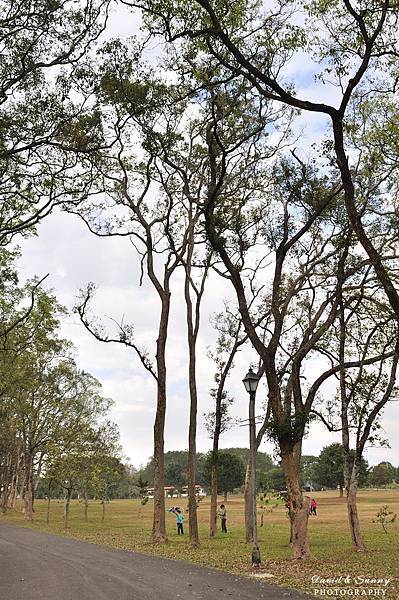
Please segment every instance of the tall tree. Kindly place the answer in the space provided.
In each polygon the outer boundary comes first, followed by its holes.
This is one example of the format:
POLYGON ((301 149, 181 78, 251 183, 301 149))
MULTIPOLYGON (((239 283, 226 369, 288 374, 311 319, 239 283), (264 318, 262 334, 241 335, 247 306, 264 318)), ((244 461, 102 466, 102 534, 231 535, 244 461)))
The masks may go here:
POLYGON ((134 349, 144 367, 155 381, 157 390, 156 413, 154 427, 154 508, 152 538, 154 542, 166 542, 164 483, 164 434, 167 394, 167 366, 165 357, 170 311, 172 275, 180 264, 187 242, 185 236, 179 241, 177 232, 171 248, 170 242, 174 236, 173 224, 176 207, 174 198, 163 194, 155 204, 152 195, 153 185, 159 185, 157 157, 167 139, 173 137, 175 111, 169 112, 167 107, 163 108, 167 129, 161 133, 154 132, 152 125, 154 120, 162 118, 156 110, 161 102, 161 94, 155 107, 147 97, 157 93, 156 89, 137 84, 132 73, 132 58, 124 56, 125 62, 120 62, 124 49, 117 44, 111 48, 103 69, 101 94, 104 103, 113 116, 114 128, 118 139, 115 152, 108 165, 108 172, 103 174, 110 200, 127 211, 128 219, 123 218, 121 226, 118 214, 115 220, 106 218, 107 212, 106 207, 102 206, 101 218, 97 220, 98 211, 92 202, 77 211, 95 235, 129 235, 138 253, 143 273, 144 269, 159 298, 159 315, 154 366, 147 350, 141 348, 135 343, 132 327, 120 324, 117 336, 107 335, 90 320, 88 310, 94 287, 89 285, 77 310, 86 328, 99 340, 106 342, 118 342, 134 349), (136 134, 140 135, 141 147, 144 157, 132 165, 130 138, 136 134), (137 106, 138 98, 142 102, 141 107, 137 106), (123 114, 123 129, 120 121, 123 114), (147 113, 145 103, 148 99, 147 113))
POLYGON ((190 543, 195 547, 199 545, 199 538, 197 512, 196 479, 196 440, 198 403, 197 380, 197 342, 200 325, 201 305, 211 260, 210 252, 205 258, 199 281, 196 283, 193 271, 193 266, 196 238, 195 231, 198 212, 191 203, 188 210, 187 254, 184 260, 185 280, 184 291, 186 306, 187 334, 189 353, 189 368, 188 377, 190 397, 190 407, 188 457, 188 488, 189 510, 189 535, 190 543), (194 304, 191 298, 194 292, 194 304), (197 212, 197 218, 193 215, 197 212))
MULTIPOLYGON (((279 223, 271 224, 267 239, 261 238, 264 244, 272 240, 271 249, 275 256, 272 290, 261 296, 264 301, 260 314, 249 307, 242 271, 248 247, 256 240, 259 244, 257 223, 267 223, 267 204, 260 203, 258 214, 248 211, 249 221, 245 221, 243 208, 233 209, 237 217, 233 227, 220 221, 220 213, 225 210, 224 199, 228 185, 226 174, 226 159, 229 154, 229 143, 221 126, 215 120, 215 131, 209 136, 208 143, 210 167, 210 180, 205 211, 207 232, 212 245, 223 261, 236 292, 242 318, 247 334, 260 357, 267 380, 272 413, 274 435, 280 450, 290 496, 290 512, 293 528, 293 553, 296 558, 306 557, 309 553, 307 534, 308 507, 300 487, 300 460, 302 440, 316 390, 323 380, 315 378, 314 385, 304 389, 301 380, 301 371, 307 358, 315 349, 317 343, 334 321, 338 308, 338 291, 340 284, 334 273, 343 271, 347 249, 330 246, 320 231, 319 217, 339 192, 339 188, 322 191, 322 183, 306 169, 297 171, 289 165, 282 166, 283 181, 276 172, 275 197, 281 199, 279 223), (293 272, 293 259, 298 247, 306 254, 306 267, 300 264, 293 272), (314 290, 318 287, 317 280, 323 280, 324 297, 314 292, 306 298, 304 287, 314 290), (325 268, 328 260, 336 262, 332 281, 325 268), (292 324, 288 327, 288 320, 292 323, 293 309, 298 312, 295 321, 298 327, 294 336, 292 324), (293 228, 294 196, 300 202, 296 206, 296 224, 293 228), (258 326, 264 319, 267 342, 258 326), (279 358, 279 353, 286 343, 285 358, 279 358), (302 220, 297 218, 306 205, 302 220), (232 239, 236 240, 236 248, 232 251, 232 239), (226 236, 230 238, 227 248, 226 236)), ((246 176, 245 181, 246 190, 250 187, 246 176)), ((340 236, 339 226, 333 235, 340 236)), ((276 215, 278 203, 273 208, 276 215)))
MULTIPOLYGON (((390 305, 386 301, 377 283, 369 262, 354 256, 352 249, 349 255, 345 281, 340 300, 342 308, 334 328, 330 331, 331 337, 323 351, 332 366, 339 365, 339 389, 336 396, 328 401, 322 419, 329 429, 341 430, 342 440, 343 474, 347 498, 348 519, 354 548, 358 551, 362 551, 366 548, 361 534, 356 501, 364 451, 367 446, 384 441, 380 434, 380 417, 387 403, 397 397, 396 377, 398 361, 397 328, 390 305)), ((395 244, 395 233, 386 234, 376 227, 374 244, 381 249, 386 245, 395 244)))
POLYGON ((344 192, 343 200, 349 222, 359 241, 366 252, 397 319, 399 318, 399 295, 383 256, 373 242, 373 224, 383 216, 386 226, 390 222, 392 202, 388 202, 385 210, 374 212, 373 207, 362 202, 361 189, 358 185, 356 164, 360 154, 355 152, 353 162, 348 151, 352 114, 367 98, 369 110, 374 106, 374 110, 369 120, 371 127, 380 99, 393 103, 397 89, 397 72, 399 52, 397 34, 398 13, 395 0, 384 0, 377 6, 370 6, 366 1, 335 3, 272 3, 267 7, 255 0, 249 0, 228 7, 218 0, 195 0, 190 11, 186 11, 184 1, 128 0, 128 4, 139 7, 143 10, 145 23, 153 35, 163 33, 175 54, 192 74, 199 67, 190 60, 199 48, 213 59, 213 77, 209 73, 205 86, 214 85, 219 81, 218 66, 222 65, 229 70, 231 79, 245 77, 261 96, 281 105, 324 116, 331 124, 329 144, 333 148, 335 166, 339 173, 344 192), (290 66, 290 59, 305 51, 315 66, 314 75, 321 85, 332 85, 336 102, 332 104, 297 94, 292 79, 287 77, 285 67, 290 66), (385 82, 376 86, 375 81, 385 82))

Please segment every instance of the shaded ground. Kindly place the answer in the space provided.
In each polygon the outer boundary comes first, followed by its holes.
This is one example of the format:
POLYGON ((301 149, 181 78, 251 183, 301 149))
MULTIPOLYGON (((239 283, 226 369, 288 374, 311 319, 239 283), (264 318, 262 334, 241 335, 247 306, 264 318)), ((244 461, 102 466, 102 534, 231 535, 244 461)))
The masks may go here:
POLYGON ((298 600, 305 598, 303 594, 226 573, 181 562, 119 550, 112 550, 83 542, 7 524, 0 524, 0 599, 5 600, 168 600, 179 598, 191 600, 237 599, 242 600, 298 600))

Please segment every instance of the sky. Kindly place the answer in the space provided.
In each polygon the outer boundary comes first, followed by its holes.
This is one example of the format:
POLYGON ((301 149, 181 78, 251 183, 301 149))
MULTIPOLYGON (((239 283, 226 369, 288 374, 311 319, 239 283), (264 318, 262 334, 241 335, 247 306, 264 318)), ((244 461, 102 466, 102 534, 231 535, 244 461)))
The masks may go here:
MULTIPOLYGON (((72 215, 56 213, 46 218, 39 227, 37 236, 23 241, 21 245, 22 255, 19 264, 22 277, 42 276, 49 272, 48 286, 53 288, 59 301, 71 310, 81 289, 92 281, 98 285, 94 311, 106 329, 113 326, 110 318, 134 323, 136 340, 154 355, 159 302, 148 282, 139 287, 139 262, 134 250, 125 238, 98 238, 92 235, 78 218, 72 215)), ((152 454, 152 431, 156 405, 156 390, 154 381, 145 371, 133 351, 117 344, 105 344, 97 341, 86 331, 76 315, 72 313, 62 322, 62 335, 72 341, 76 348, 78 365, 96 376, 102 382, 104 395, 114 400, 111 417, 118 424, 125 456, 137 467, 145 463, 152 454)), ((177 274, 172 289, 172 311, 167 351, 168 373, 168 401, 165 438, 165 450, 185 450, 188 445, 189 396, 187 386, 187 351, 184 308, 181 291, 181 274, 177 274)), ((210 316, 222 309, 224 299, 234 298, 226 280, 215 276, 210 280, 205 292, 198 357, 199 416, 198 451, 204 452, 210 449, 211 442, 204 426, 203 414, 213 409, 209 391, 213 384, 214 368, 206 352, 216 342, 216 335, 210 323, 210 316)), ((250 364, 257 362, 256 354, 249 346, 238 355, 229 383, 229 390, 235 399, 232 412, 237 419, 246 419, 248 397, 241 382, 250 364)), ((385 460, 399 465, 399 444, 395 431, 397 427, 397 405, 386 409, 383 426, 392 448, 372 448, 365 456, 372 464, 385 460)), ((318 454, 323 447, 339 439, 339 434, 330 434, 320 425, 313 425, 304 443, 303 454, 318 454)), ((221 447, 249 446, 247 427, 238 424, 221 437, 221 447)), ((261 382, 257 394, 257 414, 261 416, 266 390, 261 382)), ((265 441, 259 450, 273 454, 273 445, 265 441)))
MULTIPOLYGON (((159 301, 147 280, 139 287, 139 261, 132 245, 124 238, 95 238, 80 220, 72 215, 56 213, 46 218, 38 228, 38 235, 20 242, 22 253, 19 265, 23 276, 27 278, 49 274, 48 283, 61 303, 71 310, 74 305, 80 288, 84 288, 88 282, 94 282, 98 288, 94 311, 106 328, 112 324, 110 318, 134 323, 136 340, 154 356, 159 301)), ((72 313, 62 322, 62 335, 72 341, 76 348, 78 365, 96 376, 102 384, 104 394, 114 400, 111 418, 119 425, 122 444, 126 458, 137 467, 145 463, 153 453, 152 432, 156 406, 156 384, 131 350, 116 344, 104 344, 93 339, 76 316, 72 313)), ((188 445, 189 396, 187 386, 187 350, 184 307, 181 291, 182 280, 179 272, 173 280, 171 321, 167 349, 168 375, 168 400, 165 437, 165 450, 184 450, 188 445)), ((210 450, 211 442, 205 429, 203 414, 212 409, 210 390, 213 384, 214 368, 206 351, 215 344, 216 335, 210 323, 210 316, 222 309, 224 299, 234 298, 228 282, 217 276, 212 276, 206 289, 203 306, 198 361, 199 406, 198 411, 198 451, 210 450)), ((246 419, 248 398, 241 381, 251 363, 257 362, 256 353, 247 346, 238 356, 229 383, 229 391, 235 400, 232 412, 237 419, 246 419)), ((314 100, 333 100, 332 91, 314 83, 312 64, 299 55, 292 63, 287 74, 298 80, 298 94, 307 96, 314 100)), ((372 465, 386 459, 399 465, 399 440, 397 434, 397 406, 391 405, 386 409, 382 424, 392 448, 372 448, 367 450, 366 457, 372 465)), ((302 130, 301 143, 304 151, 315 141, 320 141, 327 125, 325 117, 303 114, 296 126, 302 130)), ((126 37, 139 32, 140 18, 122 8, 111 14, 108 34, 126 37)), ((313 424, 304 442, 303 454, 317 454, 325 446, 339 439, 339 434, 329 434, 321 424, 313 424)), ((248 446, 248 427, 237 424, 221 437, 221 447, 248 446)), ((261 415, 266 392, 264 385, 260 384, 257 395, 257 414, 261 415)), ((259 450, 274 454, 272 443, 263 442, 259 450)))

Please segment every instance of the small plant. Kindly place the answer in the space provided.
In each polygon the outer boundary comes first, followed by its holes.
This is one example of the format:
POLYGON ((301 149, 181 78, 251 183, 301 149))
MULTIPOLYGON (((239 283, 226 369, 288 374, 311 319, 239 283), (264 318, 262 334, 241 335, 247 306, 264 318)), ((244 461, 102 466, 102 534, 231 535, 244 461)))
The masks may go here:
POLYGON ((371 522, 376 523, 380 523, 386 534, 387 533, 388 533, 386 526, 387 525, 395 522, 397 515, 390 511, 388 505, 383 505, 377 513, 375 519, 371 522))
POLYGON ((260 527, 263 527, 264 523, 264 514, 274 512, 272 511, 280 505, 277 499, 273 494, 269 495, 263 491, 258 497, 258 504, 260 511, 260 527))

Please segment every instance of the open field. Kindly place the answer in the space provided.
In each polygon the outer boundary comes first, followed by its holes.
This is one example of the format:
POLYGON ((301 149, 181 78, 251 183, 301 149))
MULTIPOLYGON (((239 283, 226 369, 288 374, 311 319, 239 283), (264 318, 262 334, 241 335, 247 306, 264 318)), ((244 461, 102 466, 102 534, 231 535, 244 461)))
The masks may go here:
MULTIPOLYGON (((262 560, 262 573, 273 575, 272 582, 312 592, 317 588, 323 591, 316 594, 321 597, 345 597, 326 592, 344 587, 340 584, 315 584, 311 577, 332 578, 348 575, 351 579, 349 587, 368 591, 383 587, 384 593, 374 594, 368 593, 368 597, 399 598, 398 576, 399 538, 399 523, 388 526, 389 533, 385 534, 380 524, 371 523, 381 505, 387 504, 392 511, 399 513, 399 490, 366 490, 359 493, 359 511, 368 553, 356 553, 352 551, 347 521, 345 500, 338 497, 336 492, 318 492, 314 494, 318 502, 318 516, 309 518, 310 539, 314 559, 303 563, 290 561, 288 520, 284 506, 280 506, 271 513, 265 513, 265 526, 259 529, 262 560), (361 578, 393 578, 397 581, 386 585, 362 583, 361 578)), ((243 512, 243 497, 231 496, 227 502, 229 534, 223 536, 219 531, 216 538, 208 539, 209 498, 202 500, 199 509, 199 519, 202 542, 200 549, 191 549, 187 542, 188 523, 186 519, 184 537, 177 537, 173 515, 166 514, 170 542, 162 546, 154 546, 149 541, 152 522, 152 505, 151 501, 143 508, 138 500, 115 500, 107 505, 105 523, 101 524, 101 507, 99 502, 91 502, 89 508, 89 524, 83 521, 83 505, 75 500, 71 507, 70 527, 67 532, 63 529, 62 518, 63 501, 53 501, 49 527, 45 523, 45 501, 36 501, 35 523, 26 524, 21 513, 11 512, 0 517, 0 522, 10 522, 109 546, 193 562, 241 574, 251 574, 250 561, 251 548, 244 541, 243 512)), ((166 499, 167 507, 177 503, 186 509, 187 499, 166 499)))

